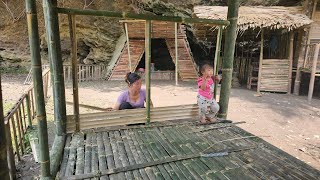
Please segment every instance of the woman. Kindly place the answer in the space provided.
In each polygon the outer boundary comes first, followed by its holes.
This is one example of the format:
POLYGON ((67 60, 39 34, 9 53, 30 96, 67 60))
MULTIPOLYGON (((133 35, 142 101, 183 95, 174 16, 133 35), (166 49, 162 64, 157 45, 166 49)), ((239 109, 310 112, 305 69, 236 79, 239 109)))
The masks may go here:
MULTIPOLYGON (((118 98, 114 108, 115 110, 132 109, 139 108, 143 108, 145 107, 144 104, 146 101, 146 91, 145 89, 141 89, 142 81, 141 77, 135 73, 128 73, 126 76, 125 80, 128 85, 128 89, 122 92, 118 98)), ((153 106, 153 105, 151 101, 150 104, 152 108, 153 106)))

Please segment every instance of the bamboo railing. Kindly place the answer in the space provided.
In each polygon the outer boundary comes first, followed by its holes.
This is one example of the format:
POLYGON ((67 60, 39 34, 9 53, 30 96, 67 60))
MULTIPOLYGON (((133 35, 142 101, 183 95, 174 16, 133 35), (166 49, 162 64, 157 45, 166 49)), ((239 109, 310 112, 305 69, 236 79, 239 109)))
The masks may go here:
MULTIPOLYGON (((78 80, 79 82, 96 80, 100 80, 104 78, 105 72, 107 68, 107 65, 84 65, 80 64, 82 65, 78 65, 78 80)), ((64 65, 63 68, 65 80, 65 82, 69 82, 72 81, 72 65, 64 65)))
MULTIPOLYGON (((26 135, 28 127, 32 127, 32 121, 36 115, 34 91, 33 83, 29 87, 7 114, 5 117, 5 125, 7 144, 7 151, 9 166, 9 170, 15 178, 15 163, 16 157, 19 162, 21 159, 21 157, 26 151, 27 144, 26 135)), ((44 95, 47 99, 48 95, 48 88, 50 85, 50 71, 46 70, 43 74, 43 79, 44 95)))

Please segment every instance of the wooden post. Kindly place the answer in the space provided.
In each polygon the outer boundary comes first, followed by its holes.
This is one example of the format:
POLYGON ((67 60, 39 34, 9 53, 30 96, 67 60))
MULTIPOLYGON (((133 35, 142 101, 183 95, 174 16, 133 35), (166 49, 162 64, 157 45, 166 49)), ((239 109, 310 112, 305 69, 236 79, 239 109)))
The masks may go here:
POLYGON ((219 103, 220 105, 220 111, 219 116, 223 118, 227 117, 229 98, 231 86, 233 67, 234 56, 236 37, 237 39, 237 31, 236 33, 237 27, 238 14, 239 6, 239 0, 228 0, 228 11, 227 20, 231 22, 229 26, 227 26, 226 33, 224 53, 224 60, 222 66, 222 71, 223 75, 221 89, 221 94, 219 103))
POLYGON ((288 83, 288 90, 287 94, 291 94, 292 77, 292 73, 293 61, 293 48, 294 34, 293 29, 291 32, 290 30, 289 39, 289 58, 288 56, 289 64, 289 68, 288 83))
POLYGON ((178 71, 179 67, 178 60, 178 40, 177 36, 178 32, 178 25, 176 21, 175 23, 175 81, 177 86, 178 84, 178 71))
MULTIPOLYGON (((218 66, 220 58, 221 43, 223 27, 221 26, 219 26, 217 35, 216 48, 214 63, 214 76, 216 76, 218 71, 219 66, 218 66)), ((214 86, 214 99, 216 99, 217 89, 217 85, 219 84, 215 83, 214 86)))
POLYGON ((16 170, 15 161, 15 157, 12 144, 12 140, 10 128, 10 123, 8 119, 6 122, 5 120, 5 128, 6 138, 7 150, 8 166, 10 175, 10 179, 16 179, 16 170))
POLYGON ((311 102, 314 88, 315 76, 317 65, 317 64, 319 53, 320 44, 318 43, 315 48, 314 56, 313 59, 312 70, 310 76, 309 88, 308 97, 308 101, 311 102))
POLYGON ((27 110, 28 122, 28 126, 31 127, 32 127, 32 115, 30 109, 30 97, 28 92, 26 95, 26 102, 27 110))
POLYGON ((59 30, 57 6, 57 0, 43 0, 43 4, 46 29, 47 34, 48 50, 49 57, 52 76, 53 88, 54 110, 54 117, 56 128, 55 130, 57 135, 60 136, 65 135, 66 131, 66 110, 65 91, 65 87, 63 73, 63 67, 61 53, 60 37, 59 30))
POLYGON ((78 90, 77 65, 77 45, 76 32, 76 28, 75 15, 68 15, 69 25, 70 37, 71 45, 71 49, 72 67, 72 75, 73 93, 73 109, 75 117, 76 130, 77 132, 80 130, 79 113, 79 99, 78 90))
POLYGON ((2 97, 1 78, 1 74, 0 76, 0 178, 5 180, 9 180, 10 178, 8 166, 7 151, 7 144, 5 124, 3 112, 3 102, 2 97))
POLYGON ((130 51, 129 37, 128 32, 128 27, 126 22, 125 25, 125 29, 127 44, 128 57, 129 65, 129 72, 132 72, 133 71, 132 68, 131 60, 130 51))
POLYGON ((146 20, 145 31, 145 68, 146 74, 145 72, 146 90, 146 114, 147 122, 150 123, 150 94, 151 96, 150 89, 150 78, 151 74, 150 70, 151 52, 151 22, 150 20, 146 20))
MULTIPOLYGON (((26 8, 28 25, 29 39, 30 48, 32 65, 33 79, 34 88, 36 104, 36 110, 38 125, 38 133, 40 152, 41 176, 43 178, 50 178, 50 169, 49 148, 48 143, 47 124, 44 95, 43 90, 42 68, 41 63, 40 48, 38 28, 38 24, 36 6, 36 0, 26 0, 26 8)), ((16 121, 19 121, 18 117, 16 121)))
POLYGON ((300 32, 299 32, 302 37, 301 42, 299 53, 299 55, 297 65, 296 75, 294 87, 294 93, 295 95, 299 95, 300 86, 301 72, 300 67, 301 69, 304 59, 304 58, 305 44, 304 45, 305 41, 306 37, 305 38, 305 33, 304 29, 301 29, 300 32))
POLYGON ((259 64, 258 79, 257 87, 257 91, 260 95, 261 81, 262 65, 263 58, 263 54, 264 40, 264 30, 262 27, 261 32, 261 38, 260 53, 259 64))

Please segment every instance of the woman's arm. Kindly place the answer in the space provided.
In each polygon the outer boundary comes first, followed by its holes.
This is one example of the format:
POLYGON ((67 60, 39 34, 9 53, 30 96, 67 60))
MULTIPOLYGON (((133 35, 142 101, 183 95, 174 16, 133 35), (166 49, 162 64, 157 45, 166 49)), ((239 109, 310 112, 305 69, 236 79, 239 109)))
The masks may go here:
POLYGON ((117 102, 114 106, 113 110, 114 109, 115 110, 119 110, 120 104, 117 102))
POLYGON ((153 108, 154 106, 152 100, 150 98, 150 107, 153 108))

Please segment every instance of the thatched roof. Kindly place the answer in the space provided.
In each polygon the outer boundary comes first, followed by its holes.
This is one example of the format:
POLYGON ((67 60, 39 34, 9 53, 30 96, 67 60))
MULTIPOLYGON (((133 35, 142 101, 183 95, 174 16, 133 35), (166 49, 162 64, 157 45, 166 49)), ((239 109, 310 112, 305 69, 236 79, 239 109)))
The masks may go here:
MULTIPOLYGON (((301 27, 313 23, 303 12, 303 7, 294 7, 272 6, 241 6, 239 10, 238 26, 238 30, 244 31, 250 28, 254 29, 259 28, 266 27, 272 29, 280 29, 284 28, 289 30, 296 29, 301 27)), ((215 19, 219 19, 226 20, 227 16, 228 7, 224 6, 194 6, 194 15, 199 18, 215 19)))

